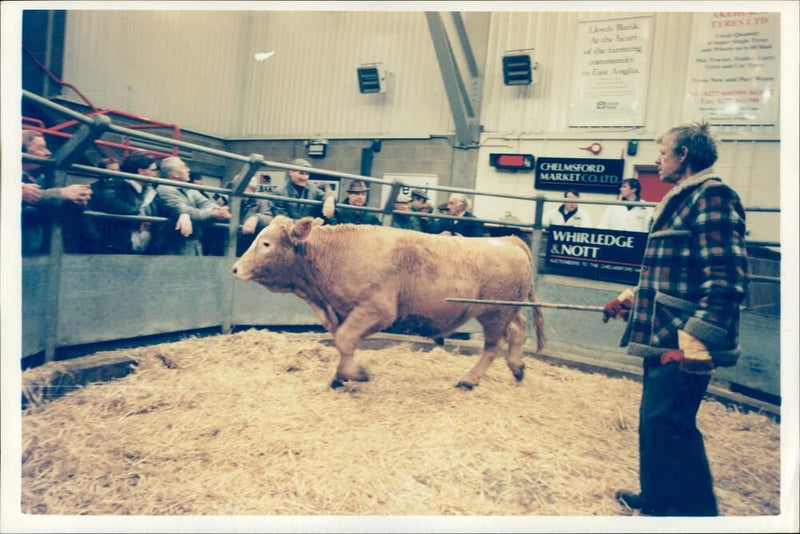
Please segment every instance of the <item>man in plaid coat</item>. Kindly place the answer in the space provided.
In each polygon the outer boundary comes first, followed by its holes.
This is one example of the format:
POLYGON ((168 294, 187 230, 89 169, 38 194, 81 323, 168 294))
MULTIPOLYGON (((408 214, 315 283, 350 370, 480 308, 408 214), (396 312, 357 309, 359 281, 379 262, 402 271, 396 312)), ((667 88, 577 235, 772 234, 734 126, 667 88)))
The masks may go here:
POLYGON ((748 276, 745 242, 745 213, 737 193, 723 182, 712 167, 717 158, 717 144, 706 123, 679 126, 671 129, 657 139, 660 154, 656 161, 661 181, 675 184, 656 208, 637 287, 626 290, 604 307, 604 323, 611 317, 629 320, 621 344, 628 347, 628 352, 643 358, 643 390, 640 411, 639 440, 641 493, 619 491, 616 496, 622 503, 647 515, 670 516, 714 516, 718 514, 712 479, 701 432, 697 429, 695 418, 715 367, 736 365, 738 354, 739 307, 746 295, 748 276))

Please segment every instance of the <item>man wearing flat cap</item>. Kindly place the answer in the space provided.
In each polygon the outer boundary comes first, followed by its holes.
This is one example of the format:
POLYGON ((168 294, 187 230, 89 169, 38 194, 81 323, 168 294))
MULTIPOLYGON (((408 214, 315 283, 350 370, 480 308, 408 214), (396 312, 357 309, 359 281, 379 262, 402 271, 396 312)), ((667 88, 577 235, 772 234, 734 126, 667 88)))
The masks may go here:
MULTIPOLYGON (((429 197, 426 191, 419 189, 412 189, 410 194, 411 198, 411 211, 421 213, 433 213, 433 206, 429 201, 429 197)), ((437 221, 428 217, 420 217, 417 219, 419 222, 420 230, 426 233, 438 233, 437 226, 437 221)))
POLYGON ((362 180, 353 180, 346 191, 348 196, 343 203, 344 205, 339 208, 335 217, 329 220, 329 224, 357 224, 382 225, 380 219, 371 212, 345 207, 350 206, 363 207, 367 204, 369 189, 362 180))
MULTIPOLYGON (((295 203, 288 200, 273 200, 273 212, 275 216, 283 215, 295 220, 308 216, 329 219, 333 217, 335 212, 335 192, 326 193, 314 184, 309 183, 310 173, 306 170, 289 170, 286 183, 276 188, 274 194, 294 199, 313 200, 323 201, 322 205, 317 204, 295 203)), ((296 158, 289 162, 290 165, 312 168, 311 163, 302 158, 296 158)))

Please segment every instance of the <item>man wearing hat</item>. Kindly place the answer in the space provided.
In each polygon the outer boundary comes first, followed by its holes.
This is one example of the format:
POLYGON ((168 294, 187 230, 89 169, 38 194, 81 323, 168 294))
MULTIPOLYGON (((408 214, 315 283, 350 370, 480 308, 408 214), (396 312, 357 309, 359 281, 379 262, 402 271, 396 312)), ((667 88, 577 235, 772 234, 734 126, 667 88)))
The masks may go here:
MULTIPOLYGON (((381 225, 381 220, 371 212, 341 206, 337 212, 336 216, 329 221, 329 224, 358 224, 381 225)), ((367 204, 367 197, 369 190, 363 180, 353 180, 347 190, 348 196, 342 204, 346 205, 362 207, 367 204)))
MULTIPOLYGON (((433 206, 430 204, 428 195, 423 189, 411 189, 411 211, 422 213, 433 213, 433 206)), ((437 228, 437 221, 428 217, 419 217, 418 220, 420 224, 420 230, 426 233, 438 233, 437 228)))
MULTIPOLYGON (((418 217, 410 216, 402 214, 393 214, 391 226, 410 230, 421 231, 420 221, 418 217)), ((403 211, 407 212, 411 211, 411 196, 401 190, 398 194, 393 207, 394 211, 403 211)))
MULTIPOLYGON (((293 199, 316 200, 324 202, 321 206, 317 204, 295 203, 288 200, 274 200, 273 205, 274 216, 283 215, 295 220, 308 216, 329 219, 333 217, 335 212, 335 193, 331 192, 327 193, 322 191, 319 187, 309 182, 310 174, 307 170, 290 170, 285 184, 276 188, 274 194, 293 199)), ((302 158, 296 158, 288 163, 292 165, 311 168, 311 163, 302 158)))

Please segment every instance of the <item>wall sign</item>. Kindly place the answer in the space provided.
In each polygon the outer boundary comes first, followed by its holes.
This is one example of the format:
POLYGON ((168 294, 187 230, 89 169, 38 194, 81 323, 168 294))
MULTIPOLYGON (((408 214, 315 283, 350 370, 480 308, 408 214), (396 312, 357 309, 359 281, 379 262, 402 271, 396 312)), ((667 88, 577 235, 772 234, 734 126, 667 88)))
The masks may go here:
POLYGON ((554 190, 564 190, 573 189, 582 191, 617 194, 623 178, 624 159, 566 158, 539 157, 536 162, 535 189, 554 190))
POLYGON ((648 237, 647 233, 588 228, 580 228, 553 225, 549 227, 546 257, 546 266, 555 267, 571 275, 594 279, 620 282, 634 284, 638 283, 640 269, 648 237))
POLYGON ((687 73, 687 88, 683 111, 684 119, 690 121, 705 119, 714 124, 732 124, 773 125, 777 123, 780 76, 780 13, 736 13, 714 12, 710 13, 694 13, 693 18, 693 37, 687 73))
POLYGON ((570 115, 570 126, 640 126, 644 124, 650 66, 652 31, 652 16, 581 22, 578 28, 575 65, 573 75, 570 115))

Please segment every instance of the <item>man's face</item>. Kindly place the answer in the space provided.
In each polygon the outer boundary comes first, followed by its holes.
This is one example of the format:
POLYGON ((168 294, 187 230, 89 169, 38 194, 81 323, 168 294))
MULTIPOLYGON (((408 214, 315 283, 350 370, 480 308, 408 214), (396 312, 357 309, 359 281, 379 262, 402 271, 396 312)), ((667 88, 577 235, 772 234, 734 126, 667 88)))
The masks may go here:
POLYGON ((455 198, 450 198, 448 201, 448 211, 450 215, 460 215, 464 211, 464 207, 462 203, 459 199, 455 198))
POLYGON ((367 194, 365 190, 361 192, 354 192, 348 193, 349 203, 356 206, 363 206, 366 204, 366 200, 367 194))
POLYGON ((185 163, 181 161, 179 165, 173 169, 170 173, 169 178, 175 180, 186 182, 190 182, 190 169, 185 163))
POLYGON ((290 170, 288 174, 290 179, 292 183, 299 187, 305 187, 310 177, 309 173, 305 171, 290 170))
POLYGON ((659 154, 655 162, 658 167, 659 177, 661 181, 669 183, 676 183, 683 177, 685 170, 682 156, 677 156, 673 148, 672 138, 666 138, 661 140, 658 146, 659 154))
POLYGON ((422 197, 414 196, 412 194, 412 200, 411 205, 418 210, 421 210, 425 205, 425 199, 421 198, 422 197))
MULTIPOLYGON (((150 177, 158 177, 158 171, 157 166, 155 162, 154 162, 146 168, 142 168, 137 170, 137 174, 150 177)), ((149 185, 147 182, 139 181, 141 185, 145 186, 149 185)))
POLYGON ((635 199, 635 192, 633 188, 627 183, 623 183, 620 188, 619 192, 620 196, 620 199, 633 200, 635 199))
POLYGON ((410 211, 410 207, 411 207, 409 202, 396 202, 394 205, 394 210, 401 211, 410 211))
POLYGON ((577 208, 577 204, 570 202, 569 203, 569 199, 573 199, 576 198, 574 194, 570 193, 567 193, 566 198, 565 204, 565 208, 567 212, 572 212, 576 210, 577 208))
POLYGON ((34 137, 30 144, 28 146, 26 150, 27 153, 33 156, 45 158, 50 157, 51 153, 47 147, 46 140, 42 137, 34 137))

